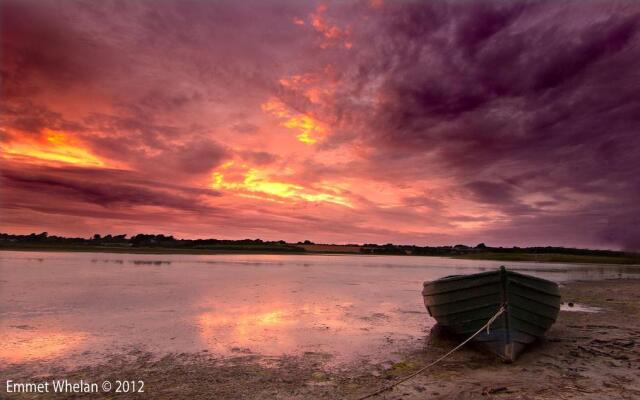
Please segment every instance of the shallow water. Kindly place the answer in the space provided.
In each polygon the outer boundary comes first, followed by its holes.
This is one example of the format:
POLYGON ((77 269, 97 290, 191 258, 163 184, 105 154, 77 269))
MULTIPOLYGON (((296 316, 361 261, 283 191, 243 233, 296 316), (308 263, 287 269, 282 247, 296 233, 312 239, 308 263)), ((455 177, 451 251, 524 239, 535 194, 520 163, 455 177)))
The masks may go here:
POLYGON ((564 303, 560 306, 561 311, 572 312, 576 312, 597 313, 602 312, 605 310, 600 307, 595 307, 582 304, 572 303, 568 304, 564 303))
MULTIPOLYGON (((157 353, 206 351, 223 356, 254 353, 265 355, 300 354, 308 352, 330 354, 337 363, 362 357, 373 361, 387 359, 404 346, 419 344, 435 321, 426 315, 421 296, 422 282, 454 274, 465 274, 496 268, 504 262, 422 257, 339 255, 151 255, 94 253, 0 252, 0 361, 14 363, 53 361, 74 364, 99 362, 111 353, 139 349, 157 353)), ((510 262, 507 267, 559 282, 568 280, 640 277, 638 267, 510 262)))

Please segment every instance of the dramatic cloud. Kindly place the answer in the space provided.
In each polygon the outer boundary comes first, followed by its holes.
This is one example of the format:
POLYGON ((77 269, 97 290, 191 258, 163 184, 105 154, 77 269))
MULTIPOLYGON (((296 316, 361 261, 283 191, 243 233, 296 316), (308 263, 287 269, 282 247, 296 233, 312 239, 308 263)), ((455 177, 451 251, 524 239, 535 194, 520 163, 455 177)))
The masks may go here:
POLYGON ((336 242, 395 242, 432 244, 484 242, 493 245, 563 245, 640 249, 640 6, 636 1, 530 2, 521 1, 433 2, 155 1, 5 1, 1 3, 2 34, 0 142, 2 170, 2 230, 15 232, 46 231, 63 234, 155 231, 188 236, 245 237, 336 242))

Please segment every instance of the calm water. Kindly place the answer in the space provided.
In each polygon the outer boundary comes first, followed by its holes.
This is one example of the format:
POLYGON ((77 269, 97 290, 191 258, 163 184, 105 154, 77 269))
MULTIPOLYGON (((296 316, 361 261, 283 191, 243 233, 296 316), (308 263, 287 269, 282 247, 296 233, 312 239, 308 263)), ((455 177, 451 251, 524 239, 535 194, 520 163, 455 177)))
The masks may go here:
MULTIPOLYGON (((345 255, 148 255, 89 253, 0 252, 0 363, 14 363, 56 361, 73 363, 96 362, 113 352, 143 349, 158 353, 207 351, 224 356, 254 353, 266 355, 299 354, 310 352, 331 353, 336 361, 348 361, 360 357, 376 360, 386 359, 403 346, 417 346, 435 322, 426 315, 421 296, 422 282, 453 274, 465 274, 498 267, 502 262, 461 260, 443 258, 345 255)), ((567 280, 640 277, 640 269, 632 267, 528 263, 508 263, 508 267, 560 282, 567 280)))

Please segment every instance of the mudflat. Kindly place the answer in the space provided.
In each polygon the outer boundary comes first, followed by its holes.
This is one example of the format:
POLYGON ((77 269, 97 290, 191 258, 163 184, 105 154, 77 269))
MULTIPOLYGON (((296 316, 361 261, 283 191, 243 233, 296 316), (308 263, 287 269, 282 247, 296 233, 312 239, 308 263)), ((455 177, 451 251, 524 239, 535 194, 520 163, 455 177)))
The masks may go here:
MULTIPOLYGON (((473 346, 463 348, 441 363, 378 397, 388 399, 631 399, 640 399, 640 279, 565 282, 561 288, 564 301, 577 304, 561 312, 557 322, 548 333, 546 340, 534 346, 512 364, 504 364, 473 346), (601 312, 587 312, 580 306, 595 308, 601 312)), ((52 364, 45 366, 26 363, 4 366, 0 372, 4 380, 41 382, 56 379, 90 382, 124 379, 144 381, 144 393, 91 393, 61 394, 7 393, 3 383, 1 394, 10 399, 52 398, 185 399, 356 399, 419 369, 454 347, 459 339, 448 336, 435 326, 425 339, 422 347, 405 349, 399 360, 381 362, 355 361, 348 364, 336 365, 328 354, 311 352, 294 356, 267 357, 239 352, 234 356, 220 357, 208 352, 171 354, 159 357, 150 352, 132 350, 95 365, 72 369, 52 364)))

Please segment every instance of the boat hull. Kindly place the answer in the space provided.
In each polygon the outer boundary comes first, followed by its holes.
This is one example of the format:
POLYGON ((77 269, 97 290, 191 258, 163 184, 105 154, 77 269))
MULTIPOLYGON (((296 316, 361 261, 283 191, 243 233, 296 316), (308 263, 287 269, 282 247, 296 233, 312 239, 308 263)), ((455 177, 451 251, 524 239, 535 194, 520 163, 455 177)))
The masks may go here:
POLYGON ((502 266, 499 270, 469 275, 452 276, 424 283, 423 294, 425 304, 430 315, 446 328, 461 337, 469 337, 481 328, 504 304, 505 310, 492 324, 489 330, 479 334, 473 340, 508 362, 514 361, 519 354, 530 344, 542 337, 555 321, 558 315, 560 306, 560 295, 557 283, 504 269, 502 266))

